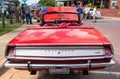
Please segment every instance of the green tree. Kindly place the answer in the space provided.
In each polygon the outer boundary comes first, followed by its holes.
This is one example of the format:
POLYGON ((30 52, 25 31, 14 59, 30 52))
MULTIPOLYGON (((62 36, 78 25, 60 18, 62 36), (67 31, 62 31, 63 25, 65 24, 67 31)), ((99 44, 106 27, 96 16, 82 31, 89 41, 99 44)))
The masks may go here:
POLYGON ((54 0, 40 0, 39 3, 44 5, 47 6, 55 6, 54 0))

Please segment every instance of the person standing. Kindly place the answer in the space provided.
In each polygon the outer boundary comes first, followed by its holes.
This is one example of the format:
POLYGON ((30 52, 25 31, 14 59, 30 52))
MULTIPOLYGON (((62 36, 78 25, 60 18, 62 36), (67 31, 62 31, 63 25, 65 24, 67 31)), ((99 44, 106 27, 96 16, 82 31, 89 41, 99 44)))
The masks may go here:
POLYGON ((96 6, 94 6, 93 11, 93 22, 96 22, 96 6))
POLYGON ((25 3, 24 8, 26 18, 26 22, 28 25, 29 20, 31 25, 32 23, 32 19, 30 13, 30 7, 26 4, 25 3))
POLYGON ((15 4, 15 11, 16 21, 18 24, 19 20, 19 13, 18 4, 15 4))
POLYGON ((12 6, 12 4, 9 4, 8 9, 7 9, 9 14, 10 22, 11 26, 13 23, 12 16, 14 12, 12 6))
POLYGON ((81 6, 78 6, 77 11, 79 15, 80 20, 82 21, 83 19, 83 10, 81 6))
POLYGON ((22 4, 21 9, 21 15, 22 23, 25 23, 24 18, 25 20, 25 13, 24 8, 24 4, 22 4))
POLYGON ((40 18, 39 13, 41 10, 41 8, 40 7, 36 7, 36 16, 37 22, 40 22, 40 18))
POLYGON ((41 11, 44 15, 46 13, 46 9, 47 8, 43 7, 42 6, 41 11))
POLYGON ((90 9, 87 7, 85 7, 84 10, 84 17, 86 21, 87 18, 90 19, 90 9))

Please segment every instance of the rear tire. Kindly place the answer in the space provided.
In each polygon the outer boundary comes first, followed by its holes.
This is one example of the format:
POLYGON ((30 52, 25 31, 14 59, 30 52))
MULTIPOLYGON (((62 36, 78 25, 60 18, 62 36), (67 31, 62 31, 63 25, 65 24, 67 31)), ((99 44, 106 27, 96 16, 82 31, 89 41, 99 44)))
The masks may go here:
POLYGON ((31 70, 30 75, 36 75, 36 72, 38 71, 32 71, 31 70))
POLYGON ((82 73, 83 71, 83 75, 89 75, 89 74, 88 70, 83 70, 82 73))

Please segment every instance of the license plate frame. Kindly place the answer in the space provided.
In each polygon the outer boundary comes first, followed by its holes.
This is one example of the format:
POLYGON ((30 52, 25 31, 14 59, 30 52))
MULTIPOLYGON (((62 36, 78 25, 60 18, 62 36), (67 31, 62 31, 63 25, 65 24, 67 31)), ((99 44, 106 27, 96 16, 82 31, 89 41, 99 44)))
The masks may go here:
POLYGON ((49 68, 49 73, 52 74, 69 74, 70 69, 67 67, 62 67, 60 68, 56 67, 51 67, 53 68, 49 68))

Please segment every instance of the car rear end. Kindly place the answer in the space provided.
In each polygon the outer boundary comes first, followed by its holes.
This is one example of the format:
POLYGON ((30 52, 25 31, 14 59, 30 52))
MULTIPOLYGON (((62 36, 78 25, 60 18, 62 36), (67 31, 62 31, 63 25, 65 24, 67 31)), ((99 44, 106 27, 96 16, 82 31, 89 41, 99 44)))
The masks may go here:
POLYGON ((111 43, 98 31, 96 29, 89 27, 82 27, 86 25, 81 25, 81 27, 58 27, 53 27, 55 28, 49 27, 45 27, 33 26, 28 28, 19 34, 9 42, 6 49, 5 56, 7 59, 7 60, 4 65, 6 66, 4 67, 13 67, 17 69, 20 69, 29 70, 31 74, 35 74, 37 70, 38 71, 41 71, 46 72, 52 74, 68 74, 72 72, 77 73, 83 71, 84 74, 88 74, 88 71, 92 70, 96 70, 105 68, 105 67, 114 65, 115 63, 112 59, 113 55, 113 51, 111 43))
POLYGON ((8 67, 13 67, 17 69, 23 69, 28 70, 32 73, 30 74, 35 74, 37 70, 38 71, 43 71, 52 74, 68 74, 71 72, 77 73, 83 71, 84 74, 88 74, 88 71, 93 70, 103 69, 104 68, 108 66, 111 66, 116 63, 112 60, 113 52, 113 51, 110 44, 100 45, 88 45, 82 44, 84 45, 74 44, 67 44, 69 45, 63 44, 57 44, 49 45, 51 44, 41 45, 27 45, 23 44, 25 45, 8 45, 6 49, 6 55, 7 61, 5 62, 5 66, 8 67))

